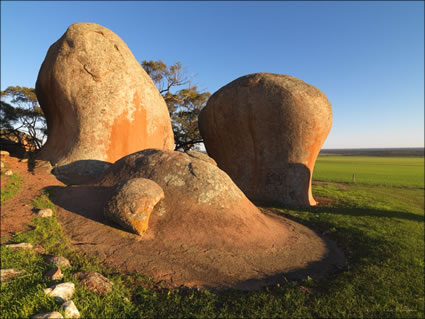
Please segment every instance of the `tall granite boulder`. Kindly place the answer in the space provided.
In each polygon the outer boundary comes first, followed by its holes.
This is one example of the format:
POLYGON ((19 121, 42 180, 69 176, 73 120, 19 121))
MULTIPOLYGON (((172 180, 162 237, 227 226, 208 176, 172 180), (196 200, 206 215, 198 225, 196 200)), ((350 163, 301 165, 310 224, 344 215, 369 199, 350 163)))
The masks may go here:
POLYGON ((113 162, 126 155, 142 149, 151 148, 173 149, 174 141, 170 118, 166 104, 156 87, 124 42, 115 33, 104 27, 91 23, 78 23, 70 26, 62 37, 50 47, 40 70, 36 84, 36 93, 41 107, 46 117, 49 134, 48 140, 36 158, 49 161, 57 166, 56 173, 64 178, 71 177, 75 174, 86 175, 99 175, 107 167, 104 163, 113 162))
MULTIPOLYGON (((148 179, 156 183, 163 190, 165 197, 160 201, 156 200, 150 215, 148 225, 143 229, 145 240, 155 240, 165 243, 170 247, 178 243, 190 243, 207 248, 243 247, 251 249, 260 249, 280 245, 288 237, 289 229, 279 221, 263 214, 248 199, 224 171, 220 170, 213 162, 206 157, 202 159, 179 152, 154 149, 147 149, 130 155, 119 160, 107 170, 97 185, 105 187, 117 187, 135 180, 148 179)), ((105 208, 109 211, 112 198, 105 208)), ((125 204, 121 200, 121 207, 125 204)))
POLYGON ((330 131, 332 122, 332 112, 331 105, 325 95, 318 89, 292 76, 267 73, 257 73, 240 77, 223 87, 213 94, 199 116, 199 128, 208 153, 217 163, 220 168, 225 171, 246 195, 250 199, 257 203, 274 205, 305 206, 315 205, 311 190, 311 183, 315 161, 322 146, 330 131))

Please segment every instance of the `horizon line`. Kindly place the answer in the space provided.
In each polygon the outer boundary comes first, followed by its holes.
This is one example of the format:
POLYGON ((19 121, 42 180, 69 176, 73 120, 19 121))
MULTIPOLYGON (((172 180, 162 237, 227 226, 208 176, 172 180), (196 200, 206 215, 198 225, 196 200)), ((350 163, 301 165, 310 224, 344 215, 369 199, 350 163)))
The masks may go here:
POLYGON ((415 147, 359 147, 335 148, 323 148, 320 150, 358 150, 377 149, 425 149, 425 147, 423 146, 419 146, 415 147))

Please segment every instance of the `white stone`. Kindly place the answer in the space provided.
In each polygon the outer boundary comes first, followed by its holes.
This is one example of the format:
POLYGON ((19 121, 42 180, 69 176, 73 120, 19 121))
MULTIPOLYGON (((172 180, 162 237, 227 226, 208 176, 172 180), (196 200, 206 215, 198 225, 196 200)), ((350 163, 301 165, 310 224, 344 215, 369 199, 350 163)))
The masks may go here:
POLYGON ((80 316, 80 314, 77 308, 72 300, 71 300, 64 303, 63 302, 62 308, 64 309, 65 317, 66 318, 79 318, 80 316))
POLYGON ((38 216, 43 218, 52 217, 53 215, 53 211, 51 209, 47 208, 45 209, 43 209, 39 210, 38 215, 38 216))
POLYGON ((25 270, 7 269, 1 269, 0 276, 0 281, 3 282, 16 277, 26 272, 25 271, 25 270))
POLYGON ((43 313, 37 314, 32 317, 32 319, 64 319, 60 312, 50 312, 48 313, 43 313))
POLYGON ((70 282, 65 282, 67 283, 63 283, 51 286, 51 287, 44 289, 44 292, 49 296, 54 297, 54 299, 58 302, 62 303, 71 299, 73 294, 75 290, 75 286, 74 283, 70 282))
POLYGON ((7 176, 9 176, 13 175, 13 171, 11 170, 7 170, 4 174, 7 176))
POLYGON ((21 243, 17 244, 7 244, 4 246, 14 250, 19 249, 32 249, 33 247, 33 245, 29 243, 21 243))

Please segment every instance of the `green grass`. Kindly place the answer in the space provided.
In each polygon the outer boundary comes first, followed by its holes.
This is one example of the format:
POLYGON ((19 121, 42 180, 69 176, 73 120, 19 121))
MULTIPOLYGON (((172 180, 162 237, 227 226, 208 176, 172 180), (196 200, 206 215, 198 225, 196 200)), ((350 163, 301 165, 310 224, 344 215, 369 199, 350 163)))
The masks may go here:
MULTIPOLYGON (((68 241, 61 226, 57 223, 56 218, 48 219, 34 218, 32 231, 14 236, 14 240, 42 244, 48 252, 61 255, 70 259, 72 267, 64 270, 64 281, 73 281, 77 287, 73 300, 84 318, 150 318, 154 317, 197 318, 355 318, 424 318, 424 188, 407 188, 358 183, 339 185, 315 185, 313 189, 314 196, 333 198, 335 202, 326 207, 307 210, 277 209, 279 213, 309 225, 319 232, 326 232, 344 251, 348 259, 348 269, 324 280, 308 279, 298 282, 292 282, 252 292, 229 291, 217 292, 184 288, 171 290, 161 288, 142 274, 124 275, 100 265, 97 260, 67 248, 68 241), (114 284, 113 291, 105 297, 101 297, 85 289, 71 275, 80 270, 97 271, 108 277, 114 284), (306 293, 301 290, 300 286, 311 287, 312 293, 306 293)), ((41 291, 52 283, 42 277, 49 267, 40 256, 29 251, 12 251, 8 249, 1 249, 2 268, 24 269, 34 275, 21 278, 2 284, 0 312, 3 318, 16 318, 29 317, 40 312, 59 311, 61 307, 41 291)), ((36 208, 55 207, 49 200, 49 194, 45 193, 32 202, 36 208)))
POLYGON ((334 185, 314 187, 314 196, 325 196, 339 200, 331 207, 323 208, 307 212, 300 211, 280 210, 284 213, 312 225, 321 231, 327 231, 344 249, 350 261, 350 269, 328 285, 324 302, 321 307, 330 309, 333 301, 335 306, 331 315, 362 317, 423 317, 424 291, 424 189, 394 188, 382 186, 353 185, 344 190, 334 185))
POLYGON ((351 182, 353 173, 357 183, 380 185, 405 186, 412 187, 424 187, 424 157, 383 157, 361 156, 345 156, 323 155, 318 157, 314 170, 313 179, 316 180, 342 182, 351 182))
POLYGON ((3 204, 8 200, 14 197, 22 187, 23 183, 22 177, 15 173, 14 173, 10 176, 9 176, 6 184, 4 188, 1 189, 1 204, 3 204))

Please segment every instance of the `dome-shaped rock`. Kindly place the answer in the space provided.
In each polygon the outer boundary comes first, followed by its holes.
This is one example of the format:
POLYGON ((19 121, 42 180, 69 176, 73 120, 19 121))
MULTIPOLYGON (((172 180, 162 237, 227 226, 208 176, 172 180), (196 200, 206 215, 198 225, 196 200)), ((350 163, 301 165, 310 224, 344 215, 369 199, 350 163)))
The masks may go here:
POLYGON ((200 245, 210 246, 212 242, 216 248, 227 244, 256 247, 269 247, 274 244, 281 243, 287 235, 283 230, 282 225, 273 219, 266 216, 255 207, 235 184, 226 173, 213 164, 206 156, 202 159, 196 158, 185 153, 155 149, 147 149, 127 156, 119 160, 106 171, 99 185, 110 187, 137 178, 149 179, 159 185, 164 192, 165 198, 154 207, 150 217, 148 228, 144 236, 151 239, 159 236, 159 239, 173 238, 173 242, 178 241, 186 242, 193 241, 200 245))
POLYGON ((209 155, 216 161, 218 166, 231 177, 248 198, 258 203, 271 205, 275 204, 295 206, 307 206, 316 204, 311 192, 311 180, 316 159, 323 144, 331 129, 332 119, 331 105, 325 95, 318 89, 292 76, 267 73, 257 73, 241 77, 223 87, 213 94, 199 116, 199 128, 209 155))
POLYGON ((135 58, 127 46, 115 33, 104 27, 91 23, 78 23, 70 26, 62 37, 50 47, 40 70, 36 84, 36 93, 41 107, 46 117, 49 135, 46 143, 38 155, 38 159, 48 160, 53 164, 64 168, 60 174, 71 176, 76 173, 88 175, 99 175, 107 166, 104 162, 113 162, 126 155, 142 149, 151 148, 173 149, 174 142, 170 119, 166 103, 152 81, 135 58))

